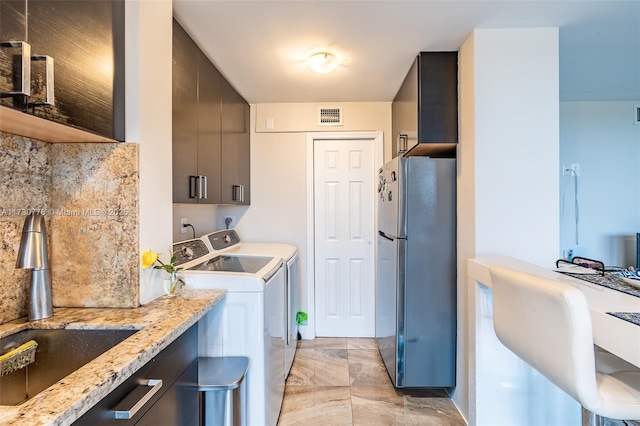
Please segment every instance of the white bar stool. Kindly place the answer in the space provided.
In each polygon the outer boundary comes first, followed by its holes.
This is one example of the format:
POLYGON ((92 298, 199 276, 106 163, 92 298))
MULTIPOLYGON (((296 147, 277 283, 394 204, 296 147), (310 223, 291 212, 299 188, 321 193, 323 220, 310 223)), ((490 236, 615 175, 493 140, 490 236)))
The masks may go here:
POLYGON ((494 299, 494 326, 497 337, 509 349, 583 406, 582 425, 602 425, 604 417, 621 420, 640 420, 640 369, 613 356, 601 353, 596 357, 594 349, 591 319, 586 299, 579 289, 568 284, 494 265, 490 269, 494 299), (597 357, 601 365, 596 366, 597 357))

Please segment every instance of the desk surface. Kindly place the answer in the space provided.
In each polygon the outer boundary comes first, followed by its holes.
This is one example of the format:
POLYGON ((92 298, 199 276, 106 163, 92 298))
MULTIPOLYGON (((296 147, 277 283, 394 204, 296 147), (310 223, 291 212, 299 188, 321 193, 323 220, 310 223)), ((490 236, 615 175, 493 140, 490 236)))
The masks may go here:
POLYGON ((488 256, 468 260, 468 274, 470 278, 489 287, 492 286, 489 270, 490 266, 498 265, 537 275, 557 281, 571 284, 581 289, 585 295, 589 305, 592 321, 594 343, 602 348, 635 365, 640 367, 640 326, 631 323, 607 314, 607 312, 640 312, 640 298, 578 279, 532 264, 513 258, 498 256, 488 256))

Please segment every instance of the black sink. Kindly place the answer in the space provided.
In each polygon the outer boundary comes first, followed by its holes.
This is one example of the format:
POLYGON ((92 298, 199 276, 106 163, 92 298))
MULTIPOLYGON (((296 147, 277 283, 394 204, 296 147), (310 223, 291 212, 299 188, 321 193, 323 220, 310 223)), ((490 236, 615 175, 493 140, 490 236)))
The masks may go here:
POLYGON ((138 330, 103 330, 39 329, 31 329, 22 331, 0 339, 0 354, 3 354, 31 340, 35 340, 38 344, 34 362, 23 368, 0 377, 0 405, 19 405, 41 392, 134 334, 138 330))

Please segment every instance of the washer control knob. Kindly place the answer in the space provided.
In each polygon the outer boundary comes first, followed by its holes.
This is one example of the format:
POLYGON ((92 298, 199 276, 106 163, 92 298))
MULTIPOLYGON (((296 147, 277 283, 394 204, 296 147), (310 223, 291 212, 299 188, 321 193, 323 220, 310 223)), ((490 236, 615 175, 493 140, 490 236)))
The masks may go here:
POLYGON ((183 247, 181 251, 182 251, 183 256, 188 259, 190 259, 193 257, 194 253, 192 248, 188 247, 183 247))
POLYGON ((223 238, 223 242, 227 244, 231 243, 232 240, 230 236, 228 235, 224 235, 223 238))

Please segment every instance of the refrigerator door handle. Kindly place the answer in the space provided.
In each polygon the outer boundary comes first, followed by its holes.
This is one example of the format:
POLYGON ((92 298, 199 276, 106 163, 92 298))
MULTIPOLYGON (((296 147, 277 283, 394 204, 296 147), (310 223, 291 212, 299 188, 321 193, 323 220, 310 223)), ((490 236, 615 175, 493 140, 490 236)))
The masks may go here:
POLYGON ((390 241, 394 241, 394 239, 388 236, 382 231, 378 231, 380 236, 390 241))

